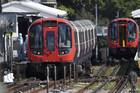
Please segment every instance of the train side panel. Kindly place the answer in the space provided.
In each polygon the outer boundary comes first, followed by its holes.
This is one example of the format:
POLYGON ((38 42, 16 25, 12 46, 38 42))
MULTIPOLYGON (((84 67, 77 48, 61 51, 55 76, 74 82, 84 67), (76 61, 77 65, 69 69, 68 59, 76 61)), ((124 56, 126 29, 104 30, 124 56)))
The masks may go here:
POLYGON ((80 22, 81 21, 76 21, 72 23, 72 24, 75 29, 75 33, 76 47, 76 51, 77 51, 76 53, 75 60, 80 60, 84 61, 85 60, 85 56, 86 58, 91 57, 91 55, 87 57, 87 55, 93 53, 91 52, 95 47, 94 48, 95 44, 95 39, 94 41, 95 37, 94 38, 95 34, 95 29, 94 31, 95 26, 94 25, 91 21, 87 20, 83 20, 80 22))

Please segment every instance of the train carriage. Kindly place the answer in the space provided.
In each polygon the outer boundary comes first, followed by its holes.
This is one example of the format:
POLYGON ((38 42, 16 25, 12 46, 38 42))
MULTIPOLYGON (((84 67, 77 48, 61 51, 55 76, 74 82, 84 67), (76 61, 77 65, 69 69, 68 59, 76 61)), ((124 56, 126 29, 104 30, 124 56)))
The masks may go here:
POLYGON ((89 58, 91 58, 92 53, 92 49, 93 51, 95 47, 95 29, 94 31, 95 26, 92 21, 88 20, 70 21, 64 19, 58 18, 41 18, 32 23, 32 24, 29 29, 28 34, 29 37, 28 42, 28 58, 31 62, 35 63, 70 63, 77 62, 77 60, 81 59, 86 56, 85 60, 84 61, 89 58))
POLYGON ((139 31, 139 27, 137 23, 132 19, 128 18, 116 18, 118 19, 114 19, 109 25, 108 32, 108 36, 109 52, 109 56, 112 57, 118 57, 131 58, 135 56, 136 51, 138 47, 139 31))

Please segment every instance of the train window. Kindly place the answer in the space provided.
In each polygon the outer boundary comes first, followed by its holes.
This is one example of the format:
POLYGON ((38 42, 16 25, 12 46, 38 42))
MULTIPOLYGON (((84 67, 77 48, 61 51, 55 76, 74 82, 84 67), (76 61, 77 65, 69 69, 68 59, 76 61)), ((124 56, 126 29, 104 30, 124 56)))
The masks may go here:
POLYGON ((118 24, 127 24, 127 22, 123 20, 124 21, 119 21, 118 24))
POLYGON ((43 22, 43 26, 52 27, 56 27, 57 26, 57 22, 56 21, 48 20, 43 22))
POLYGON ((111 26, 111 30, 109 34, 109 35, 112 40, 116 40, 117 38, 117 34, 118 36, 117 31, 117 24, 116 23, 112 23, 111 26))
POLYGON ((77 39, 77 33, 78 32, 74 31, 75 42, 77 45, 78 40, 77 39))
POLYGON ((83 41, 83 37, 84 39, 82 29, 80 33, 79 32, 79 36, 81 40, 80 44, 81 43, 82 45, 83 41))
POLYGON ((94 37, 93 33, 94 35, 93 28, 91 31, 92 39, 92 43, 94 38, 94 37))
POLYGON ((81 33, 82 39, 82 44, 84 41, 84 31, 82 29, 82 35, 81 33))
POLYGON ((81 45, 82 43, 81 37, 81 33, 82 33, 80 29, 79 28, 78 35, 79 33, 79 39, 81 45))
POLYGON ((64 23, 59 23, 58 26, 59 31, 58 32, 58 38, 59 42, 58 40, 59 45, 58 43, 59 47, 72 47, 71 42, 72 38, 71 40, 71 31, 69 26, 64 23))
POLYGON ((55 47, 54 32, 52 31, 48 31, 46 34, 46 44, 48 51, 53 51, 55 47))
POLYGON ((42 50, 43 42, 42 36, 43 38, 42 31, 42 26, 39 24, 35 24, 37 25, 33 25, 29 31, 29 39, 30 45, 29 45, 31 49, 32 49, 34 54, 41 54, 42 50))
POLYGON ((91 41, 93 38, 92 29, 90 29, 91 41))
POLYGON ((128 41, 134 41, 136 36, 136 25, 134 23, 130 22, 128 22, 128 41))
POLYGON ((89 31, 89 39, 90 41, 92 37, 91 36, 91 30, 89 29, 88 33, 89 31))
POLYGON ((86 44, 88 40, 88 33, 87 32, 89 31, 85 30, 86 40, 86 44))
POLYGON ((59 51, 59 55, 63 55, 69 53, 70 49, 72 46, 72 39, 71 36, 72 38, 71 34, 71 30, 69 26, 67 24, 63 23, 58 23, 58 39, 59 51))

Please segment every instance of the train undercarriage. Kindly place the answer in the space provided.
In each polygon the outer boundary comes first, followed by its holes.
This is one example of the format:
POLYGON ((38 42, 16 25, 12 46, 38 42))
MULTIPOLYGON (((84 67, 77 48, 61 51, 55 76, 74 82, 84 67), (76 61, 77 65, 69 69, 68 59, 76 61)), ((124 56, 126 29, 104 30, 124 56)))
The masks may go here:
POLYGON ((134 59, 137 49, 135 48, 110 48, 109 51, 109 57, 112 58, 121 59, 122 58, 129 59, 133 58, 134 59))
POLYGON ((43 80, 46 79, 47 73, 47 66, 49 69, 49 73, 48 73, 50 78, 55 79, 55 78, 58 79, 64 78, 64 73, 67 76, 71 74, 69 73, 72 73, 72 77, 76 77, 78 75, 83 75, 90 76, 90 72, 91 72, 90 70, 92 65, 91 60, 91 58, 92 54, 90 53, 85 56, 80 58, 74 62, 68 63, 69 62, 65 63, 59 62, 58 63, 54 62, 56 63, 52 62, 48 63, 42 62, 43 63, 38 62, 38 64, 36 61, 36 63, 31 62, 27 64, 27 68, 26 75, 28 77, 36 77, 43 80))

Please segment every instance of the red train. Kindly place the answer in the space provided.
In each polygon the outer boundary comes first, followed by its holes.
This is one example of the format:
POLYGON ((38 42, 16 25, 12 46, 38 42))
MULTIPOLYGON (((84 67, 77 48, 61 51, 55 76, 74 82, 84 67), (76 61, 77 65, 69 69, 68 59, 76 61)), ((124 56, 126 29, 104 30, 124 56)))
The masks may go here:
POLYGON ((137 23, 132 19, 128 18, 116 18, 118 19, 114 19, 109 25, 108 30, 108 36, 109 52, 109 56, 114 57, 118 57, 118 56, 126 58, 131 58, 135 56, 136 51, 138 47, 139 33, 139 27, 137 23))
POLYGON ((94 31, 95 26, 92 21, 86 20, 73 21, 69 21, 64 19, 58 18, 41 18, 32 23, 28 31, 28 59, 33 63, 68 63, 79 62, 84 61, 91 58, 93 49, 94 51, 95 45, 95 29, 94 31))

